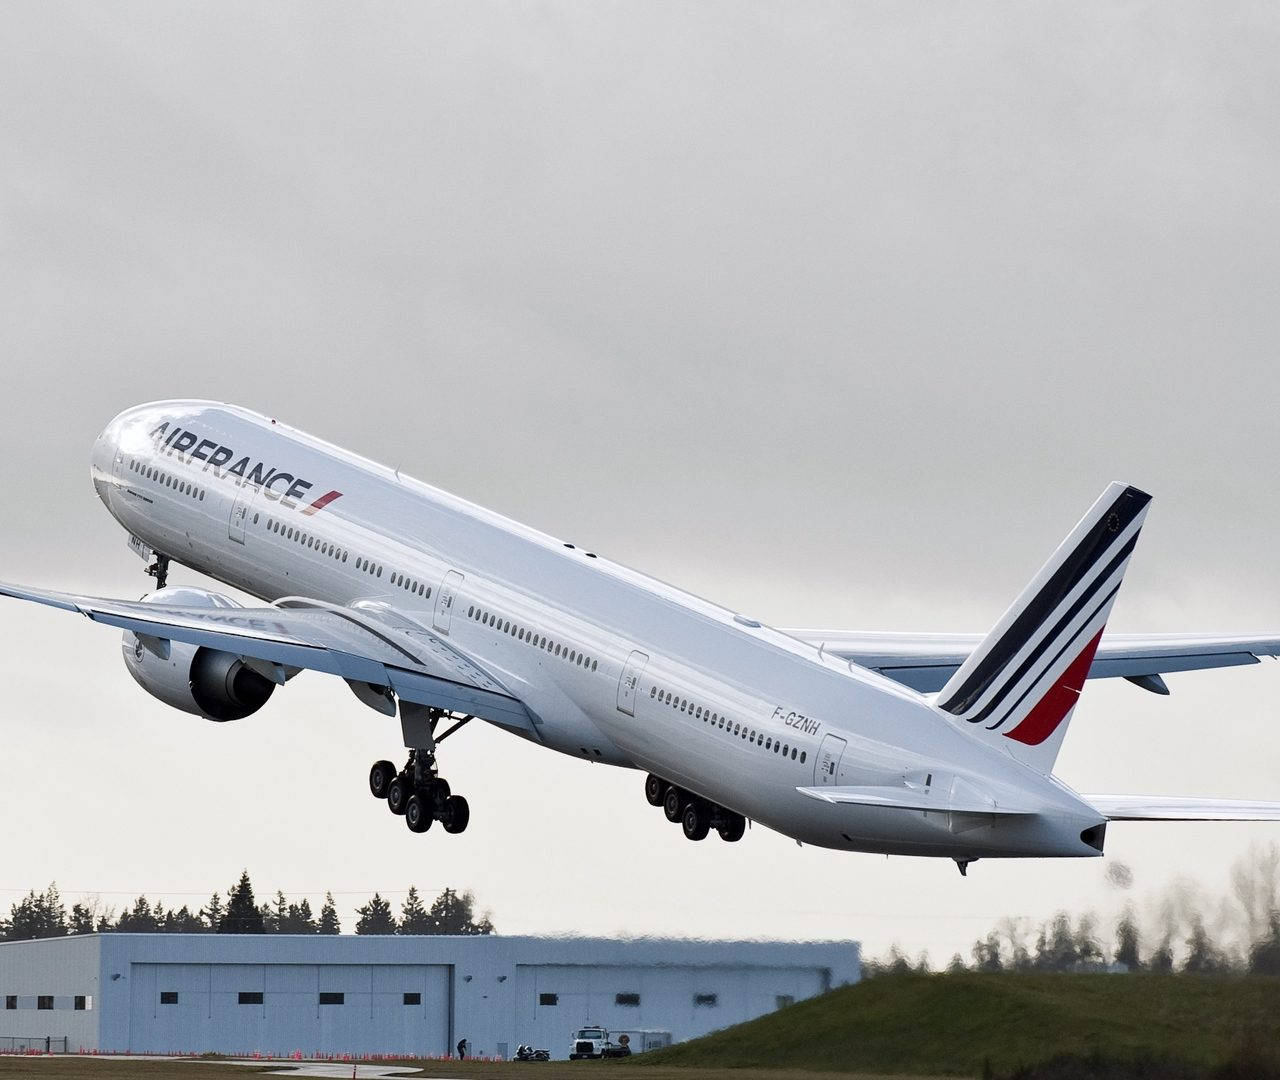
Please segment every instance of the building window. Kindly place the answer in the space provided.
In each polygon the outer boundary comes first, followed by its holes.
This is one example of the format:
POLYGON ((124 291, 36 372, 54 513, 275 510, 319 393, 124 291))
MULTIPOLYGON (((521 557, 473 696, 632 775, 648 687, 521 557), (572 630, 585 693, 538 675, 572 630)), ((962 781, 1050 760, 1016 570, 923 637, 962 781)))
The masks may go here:
POLYGON ((37 997, 37 1010, 52 1011, 54 1007, 54 998, 50 995, 41 995, 37 997))
POLYGON ((179 996, 177 991, 162 991, 160 994, 160 1005, 177 1005, 179 1002, 179 996))
POLYGON ((640 994, 633 992, 615 994, 615 1005, 619 1006, 636 1007, 640 1006, 640 994))
POLYGON ((718 995, 714 993, 701 993, 694 995, 693 1001, 694 1007, 714 1007, 718 1005, 718 995))
POLYGON ((17 995, 7 995, 5 998, 5 1010, 17 1010, 17 995))
POLYGON ((344 993, 338 992, 321 992, 319 995, 319 1005, 344 1005, 344 993))
POLYGON ((403 995, 403 1004, 406 1006, 419 1006, 421 1003, 421 996, 420 992, 405 992, 403 995))
POLYGON ((76 995, 73 1000, 73 1009, 76 1011, 87 1011, 90 1007, 91 999, 83 995, 76 995))
POLYGON ((539 993, 539 1006, 558 1006, 558 994, 554 993, 539 993))
POLYGON ((251 992, 243 991, 238 993, 238 1004, 243 1005, 263 1005, 264 996, 262 992, 251 992))

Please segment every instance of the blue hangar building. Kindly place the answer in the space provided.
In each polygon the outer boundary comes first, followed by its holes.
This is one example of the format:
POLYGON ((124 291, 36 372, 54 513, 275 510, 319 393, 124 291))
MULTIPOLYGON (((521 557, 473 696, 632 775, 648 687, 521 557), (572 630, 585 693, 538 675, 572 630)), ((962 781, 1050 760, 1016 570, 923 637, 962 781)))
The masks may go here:
POLYGON ((0 943, 0 1047, 24 1039, 42 1047, 46 1036, 70 1050, 145 1053, 383 1054, 446 1055, 465 1037, 473 1055, 510 1057, 521 1042, 547 1047, 555 1058, 567 1057, 573 1029, 591 1023, 616 1031, 658 1031, 679 1042, 771 1012, 860 978, 860 949, 855 941, 794 943, 494 936, 451 937, 171 934, 107 934, 0 943))

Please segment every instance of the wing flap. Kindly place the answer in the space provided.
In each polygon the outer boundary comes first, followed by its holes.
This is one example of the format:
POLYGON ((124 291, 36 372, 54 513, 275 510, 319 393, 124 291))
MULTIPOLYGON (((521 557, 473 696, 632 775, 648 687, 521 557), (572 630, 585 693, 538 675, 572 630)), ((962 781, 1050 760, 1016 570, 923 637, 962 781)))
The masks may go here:
POLYGON ((1280 821, 1280 802, 1190 797, 1088 794, 1081 797, 1111 821, 1280 821))

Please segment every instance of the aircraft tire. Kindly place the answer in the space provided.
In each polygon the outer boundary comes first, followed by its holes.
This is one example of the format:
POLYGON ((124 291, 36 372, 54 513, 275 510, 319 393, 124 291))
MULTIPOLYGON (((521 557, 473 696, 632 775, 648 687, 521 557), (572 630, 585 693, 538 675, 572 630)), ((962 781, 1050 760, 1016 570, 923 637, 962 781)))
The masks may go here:
POLYGON ((445 801, 441 810, 441 820, 446 832, 453 834, 461 833, 466 829, 469 822, 469 804, 463 796, 451 795, 445 801))
POLYGON ((387 806, 392 813, 398 816, 405 813, 408 800, 411 793, 411 788, 407 779, 402 775, 396 775, 387 787, 387 806))
POLYGON ((391 761, 381 760, 374 763, 369 773, 369 783, 371 792, 376 798, 383 799, 387 798, 387 790, 397 771, 391 761))
POLYGON ((722 840, 729 843, 735 843, 742 838, 745 832, 746 825, 744 816, 736 814, 730 814, 725 821, 718 826, 717 831, 722 840))
POLYGON ((691 800, 685 808, 681 821, 683 832, 687 839, 694 841, 700 841, 707 837, 710 827, 710 808, 699 800, 691 800))
POLYGON ((656 807, 663 807, 664 799, 668 785, 660 778, 653 774, 648 774, 645 783, 645 796, 650 805, 656 807))
POLYGON ((674 785, 670 785, 665 794, 663 804, 664 813, 668 821, 674 824, 681 821, 688 798, 687 794, 674 785))
POLYGON ((414 794, 407 800, 404 814, 407 827, 413 833, 424 833, 430 828, 434 819, 432 811, 419 795, 414 794))
POLYGON ((427 804, 438 814, 443 808, 446 802, 451 797, 451 788, 447 780, 437 777, 428 782, 423 793, 427 800, 427 804))

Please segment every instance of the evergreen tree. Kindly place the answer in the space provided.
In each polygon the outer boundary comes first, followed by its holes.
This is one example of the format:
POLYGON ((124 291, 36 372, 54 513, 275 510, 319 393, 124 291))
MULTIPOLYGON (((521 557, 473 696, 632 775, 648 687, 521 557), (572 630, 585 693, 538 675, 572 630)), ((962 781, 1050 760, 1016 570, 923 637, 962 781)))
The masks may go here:
POLYGON ((287 900, 282 890, 278 890, 275 898, 267 933, 285 933, 288 922, 288 905, 287 900))
POLYGON ((420 935, 430 933, 430 919, 415 886, 410 886, 407 896, 401 908, 401 916, 398 932, 403 935, 420 935))
POLYGON ((395 934, 397 930, 396 922, 389 903, 376 892, 368 903, 356 909, 360 917, 355 928, 355 933, 359 935, 386 935, 395 934))
POLYGON ((309 902, 304 898, 297 904, 289 904, 284 918, 277 932, 291 934, 313 934, 317 932, 317 926, 309 902))
POLYGON ((203 919, 198 915, 192 913, 185 904, 180 910, 167 912, 161 928, 164 932, 188 934, 206 932, 207 927, 203 919))
POLYGON ((958 974, 963 973, 967 970, 962 957, 958 951, 952 957, 947 969, 947 973, 952 974, 958 974))
POLYGON ((1127 909, 1117 925, 1116 936, 1116 947, 1114 959, 1119 964, 1123 964, 1129 972, 1137 972, 1142 970, 1139 933, 1131 909, 1127 909))
POLYGON ((214 892, 209 901, 200 911, 199 915, 205 922, 209 930, 218 933, 225 911, 221 896, 218 892, 214 892))
POLYGON ((340 924, 332 894, 326 891, 325 898, 319 918, 318 933, 324 935, 338 935, 341 931, 340 924))
POLYGON ((77 902, 72 907, 68 925, 68 933, 73 934, 92 934, 95 929, 95 921, 93 909, 83 903, 77 902))
POLYGON ((230 890, 226 910, 217 928, 219 933, 230 934, 264 934, 263 915, 256 905, 252 886, 246 869, 237 884, 230 890))
POLYGON ((427 914, 427 933, 443 935, 482 935, 494 933, 494 927, 487 915, 476 921, 474 909, 474 895, 469 892, 459 894, 451 888, 447 888, 436 898, 427 914))
POLYGON ((6 939, 11 940, 26 940, 64 936, 68 933, 67 917, 56 884, 51 884, 42 894, 36 894, 33 889, 20 903, 12 905, 6 929, 6 939))
POLYGON ((115 927, 116 931, 122 933, 154 933, 160 928, 150 905, 145 896, 139 896, 131 909, 123 911, 115 927))

